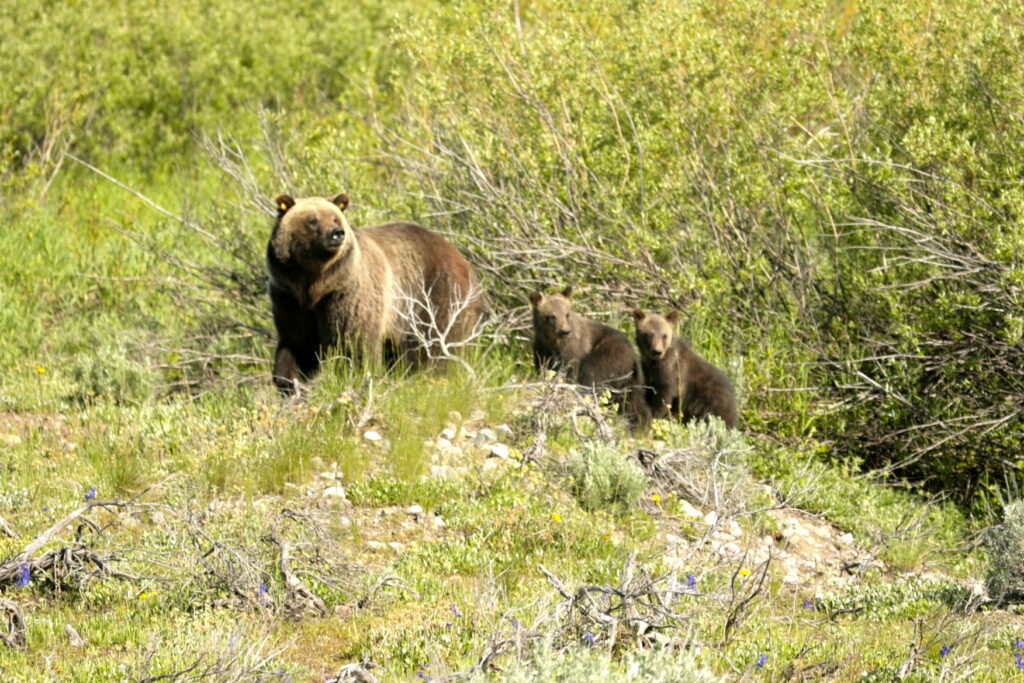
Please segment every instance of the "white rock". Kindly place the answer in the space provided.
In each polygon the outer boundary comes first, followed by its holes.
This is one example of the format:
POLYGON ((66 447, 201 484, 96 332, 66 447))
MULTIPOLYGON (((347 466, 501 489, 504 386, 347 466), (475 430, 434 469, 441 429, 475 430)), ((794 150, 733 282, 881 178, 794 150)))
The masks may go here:
POLYGON ((855 540, 853 535, 850 533, 845 533, 838 538, 838 542, 845 545, 852 546, 855 540))
POLYGON ((712 510, 703 516, 703 521, 710 526, 716 524, 718 520, 719 516, 716 511, 712 510))
POLYGON ((422 515, 424 513, 424 509, 418 504, 413 504, 405 509, 405 512, 407 515, 414 516, 422 515))
POLYGON ((791 573, 785 575, 782 579, 783 583, 792 584, 799 583, 800 579, 798 575, 791 573))
POLYGON ((483 428, 478 431, 473 440, 473 444, 480 446, 494 442, 498 439, 495 431, 489 428, 483 428))
POLYGON ((456 430, 451 427, 447 427, 441 431, 441 435, 443 438, 452 441, 456 438, 456 430))
POLYGON ((734 520, 730 520, 727 525, 728 531, 732 536, 737 537, 742 537, 743 533, 742 528, 740 524, 734 520))
POLYGON ((343 487, 335 485, 336 486, 331 486, 325 489, 321 494, 325 497, 333 497, 342 499, 346 498, 346 493, 343 487))
POLYGON ((381 441, 383 437, 378 431, 369 430, 363 433, 363 438, 368 441, 375 442, 381 441))
POLYGON ((445 528, 446 524, 442 517, 438 516, 432 518, 432 523, 435 528, 445 528))
POLYGON ((676 535, 669 533, 667 533, 665 537, 667 543, 670 544, 680 546, 685 546, 687 545, 686 541, 682 538, 676 535))
POLYGON ((352 523, 351 519, 346 516, 342 516, 338 518, 338 522, 341 527, 346 528, 351 527, 352 523))
POLYGON ((448 449, 453 447, 453 443, 449 439, 444 437, 441 437, 436 440, 435 445, 438 449, 443 450, 448 449))
POLYGON ((452 467, 448 465, 435 465, 431 467, 431 476, 444 479, 451 479, 457 476, 456 470, 452 467))
POLYGON ((740 554, 741 550, 738 544, 730 542, 722 545, 721 548, 722 552, 727 553, 731 555, 736 555, 740 554))
POLYGON ((19 435, 11 433, 4 433, 0 435, 0 443, 2 443, 11 446, 16 446, 22 444, 22 439, 19 435))
POLYGON ((500 433, 503 437, 508 438, 513 437, 513 432, 511 428, 508 424, 502 424, 495 428, 496 432, 500 433))
POLYGON ((680 499, 677 506, 680 514, 688 518, 695 519, 703 519, 704 513, 687 501, 683 499, 680 499))
POLYGON ((395 541, 388 543, 388 545, 392 550, 401 553, 405 548, 405 544, 395 541))
POLYGON ((504 459, 508 459, 510 451, 509 447, 505 444, 501 443, 494 443, 489 446, 488 451, 490 456, 504 459))

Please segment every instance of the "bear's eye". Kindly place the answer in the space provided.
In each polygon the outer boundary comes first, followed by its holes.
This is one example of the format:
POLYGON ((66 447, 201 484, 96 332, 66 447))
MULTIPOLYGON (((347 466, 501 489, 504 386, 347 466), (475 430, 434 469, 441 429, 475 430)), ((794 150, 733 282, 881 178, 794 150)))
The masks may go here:
POLYGON ((652 339, 652 334, 648 333, 643 333, 641 337, 645 343, 649 343, 652 339))
POLYGON ((545 319, 549 322, 554 322, 556 318, 556 316, 552 314, 550 314, 545 316, 545 319))
POLYGON ((313 216, 307 219, 307 225, 310 227, 317 227, 319 223, 319 219, 315 216, 313 216))

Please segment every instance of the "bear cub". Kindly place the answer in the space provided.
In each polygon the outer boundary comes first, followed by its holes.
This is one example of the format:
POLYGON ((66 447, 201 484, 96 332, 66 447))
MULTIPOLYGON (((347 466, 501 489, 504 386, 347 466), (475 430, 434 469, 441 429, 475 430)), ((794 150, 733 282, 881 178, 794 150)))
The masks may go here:
POLYGON ((739 420, 733 387, 726 375, 690 348, 673 330, 680 316, 676 310, 665 315, 649 314, 634 308, 633 315, 636 325, 636 342, 640 352, 642 368, 647 385, 647 402, 653 417, 660 418, 670 414, 686 421, 702 419, 709 415, 719 416, 729 428, 734 428, 739 420))
POLYGON ((625 334, 619 330, 599 322, 588 319, 572 312, 572 286, 565 288, 561 293, 547 296, 535 291, 529 295, 533 316, 533 355, 535 370, 550 369, 565 372, 568 381, 589 387, 611 389, 619 395, 619 409, 626 412, 635 427, 646 429, 650 421, 650 412, 644 399, 644 381, 639 358, 625 334))

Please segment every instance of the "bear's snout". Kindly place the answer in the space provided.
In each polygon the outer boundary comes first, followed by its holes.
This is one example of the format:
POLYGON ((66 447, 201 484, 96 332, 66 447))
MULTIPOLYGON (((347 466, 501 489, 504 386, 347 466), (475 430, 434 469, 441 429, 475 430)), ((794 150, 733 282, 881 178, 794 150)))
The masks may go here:
POLYGON ((336 251, 341 247, 344 241, 345 233, 343 229, 339 228, 335 228, 326 233, 322 238, 322 242, 325 248, 331 251, 336 251))
POLYGON ((562 338, 566 337, 570 334, 571 330, 570 328, 564 328, 557 331, 557 335, 562 338))

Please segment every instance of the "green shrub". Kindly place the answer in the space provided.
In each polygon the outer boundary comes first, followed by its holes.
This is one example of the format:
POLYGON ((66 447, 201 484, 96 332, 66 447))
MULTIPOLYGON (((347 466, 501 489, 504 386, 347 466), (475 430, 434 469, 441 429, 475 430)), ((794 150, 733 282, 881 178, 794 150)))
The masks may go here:
MULTIPOLYGON (((661 649, 641 651, 628 651, 620 661, 615 660, 605 651, 580 648, 560 651, 547 647, 537 649, 526 661, 517 662, 502 673, 501 680, 511 683, 571 682, 590 683, 609 683, 626 680, 643 681, 647 683, 702 683, 720 680, 718 676, 703 668, 688 654, 661 649)), ((479 683, 490 679, 487 675, 477 674, 468 680, 479 683)))
POLYGON ((989 596, 998 601, 1018 601, 1024 597, 1024 501, 1017 500, 1005 506, 1002 523, 989 530, 987 541, 990 566, 987 582, 989 596))
POLYGON ((627 459, 612 446, 600 443, 590 442, 577 449, 569 465, 573 494, 585 509, 596 510, 615 507, 621 509, 629 508, 637 502, 647 487, 647 477, 633 461, 627 459))

